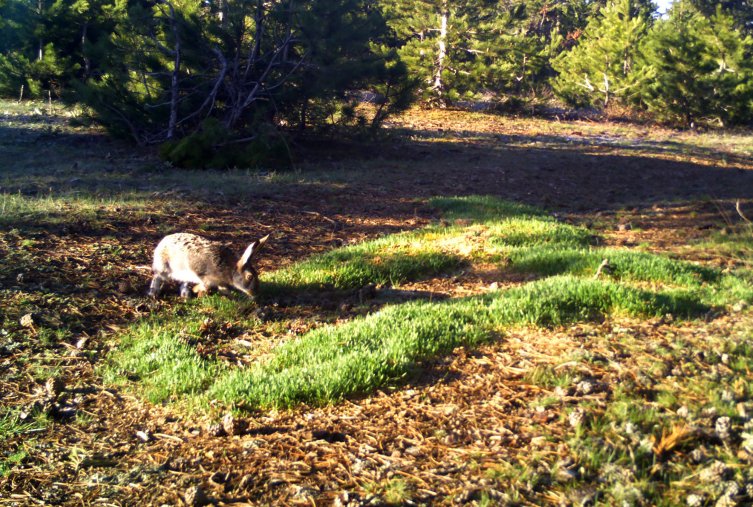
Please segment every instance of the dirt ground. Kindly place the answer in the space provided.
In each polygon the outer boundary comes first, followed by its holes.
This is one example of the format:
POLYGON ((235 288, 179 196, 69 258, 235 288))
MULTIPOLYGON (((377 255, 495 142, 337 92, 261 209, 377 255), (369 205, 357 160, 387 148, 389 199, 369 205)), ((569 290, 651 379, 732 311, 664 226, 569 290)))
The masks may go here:
MULTIPOLYGON (((155 193, 144 212, 103 205, 95 221, 35 223, 33 228, 7 230, 0 234, 0 258, 14 258, 11 269, 0 271, 0 289, 21 287, 39 295, 36 305, 62 321, 73 333, 53 347, 31 327, 25 330, 25 342, 0 348, 0 394, 3 406, 28 412, 48 394, 46 386, 27 372, 35 365, 56 364, 63 387, 61 409, 44 428, 0 443, 6 457, 22 448, 29 457, 0 479, 0 505, 260 505, 375 505, 385 501, 408 505, 466 503, 501 495, 489 470, 534 452, 568 454, 542 437, 542 426, 552 435, 567 431, 567 421, 552 411, 531 409, 531 401, 551 393, 524 380, 535 365, 554 364, 559 355, 582 347, 591 333, 608 333, 617 326, 636 335, 664 341, 670 332, 666 322, 612 321, 563 329, 516 332, 472 353, 462 350, 423 367, 423 374, 411 382, 362 399, 350 399, 334 406, 248 414, 243 434, 219 436, 211 421, 184 415, 173 407, 155 406, 105 385, 95 371, 122 327, 167 305, 182 304, 172 297, 150 306, 145 297, 151 252, 166 227, 238 242, 233 231, 273 232, 274 240, 260 262, 260 271, 272 270, 331 248, 425 225, 442 218, 425 201, 432 196, 487 194, 549 208, 559 220, 588 226, 604 235, 608 244, 672 253, 721 266, 737 263, 736 258, 684 250, 685 245, 724 230, 735 200, 753 200, 753 156, 722 154, 708 148, 677 152, 671 142, 642 141, 641 130, 617 139, 589 131, 591 124, 568 134, 527 132, 521 123, 486 117, 470 122, 451 112, 437 112, 392 122, 396 135, 377 146, 340 143, 310 151, 299 167, 321 164, 344 167, 367 159, 372 174, 342 184, 323 187, 292 183, 242 204, 216 195, 200 199, 186 191, 187 206, 165 213, 176 201, 175 193, 155 193), (406 480, 413 486, 409 496, 399 490, 406 480), (27 252, 26 261, 17 260, 19 251, 27 252)), ((496 271, 469 270, 407 286, 455 296, 481 292, 492 282, 504 282, 496 271)), ((306 330, 296 327, 296 317, 339 311, 347 319, 349 310, 325 294, 284 310, 292 335, 306 330)), ((524 504, 579 504, 590 492, 576 491, 566 498, 538 491, 520 501, 524 504)), ((724 333, 736 326, 736 317, 722 317, 705 325, 692 324, 671 333, 724 333)), ((8 296, 0 305, 9 322, 20 322, 23 303, 8 296)), ((608 384, 612 374, 595 367, 583 375, 608 384)), ((124 149, 113 152, 113 166, 131 156, 124 149)), ((604 403, 606 392, 590 394, 594 404, 604 403)), ((2 190, 30 192, 27 187, 2 190)))

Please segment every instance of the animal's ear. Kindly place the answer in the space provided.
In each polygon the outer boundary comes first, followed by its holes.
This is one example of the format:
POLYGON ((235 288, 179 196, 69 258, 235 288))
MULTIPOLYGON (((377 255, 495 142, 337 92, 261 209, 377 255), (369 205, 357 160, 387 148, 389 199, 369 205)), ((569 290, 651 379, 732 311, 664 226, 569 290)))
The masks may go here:
POLYGON ((244 253, 238 262, 237 266, 239 270, 242 269, 250 263, 263 247, 270 236, 268 235, 254 242, 248 246, 244 253))

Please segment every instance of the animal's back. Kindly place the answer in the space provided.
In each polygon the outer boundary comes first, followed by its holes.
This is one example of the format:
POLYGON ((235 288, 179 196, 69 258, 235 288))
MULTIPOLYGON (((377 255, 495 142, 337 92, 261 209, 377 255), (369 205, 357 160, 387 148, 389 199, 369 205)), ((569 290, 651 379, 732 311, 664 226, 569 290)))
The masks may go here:
POLYGON ((187 233, 177 233, 165 237, 158 245, 155 251, 153 265, 153 272, 180 282, 201 283, 204 276, 217 274, 224 269, 222 258, 232 253, 223 245, 211 241, 199 236, 187 233))

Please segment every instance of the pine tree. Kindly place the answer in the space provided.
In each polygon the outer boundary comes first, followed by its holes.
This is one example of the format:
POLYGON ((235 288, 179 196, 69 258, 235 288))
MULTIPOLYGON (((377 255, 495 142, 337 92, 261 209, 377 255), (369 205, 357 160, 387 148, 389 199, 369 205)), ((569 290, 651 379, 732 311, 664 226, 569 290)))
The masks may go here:
POLYGON ((386 0, 381 4, 389 25, 396 33, 400 56, 412 73, 419 79, 424 99, 443 105, 450 103, 458 98, 458 88, 462 89, 463 76, 458 74, 454 62, 455 57, 463 51, 463 40, 466 27, 462 26, 465 7, 465 1, 451 0, 386 0))
POLYGON ((474 43, 477 58, 470 70, 479 89, 491 91, 498 96, 507 93, 518 95, 535 92, 538 83, 547 77, 552 53, 562 40, 555 30, 542 28, 547 20, 546 14, 538 19, 528 15, 526 4, 520 3, 508 8, 499 4, 493 9, 489 9, 480 20, 474 43))
POLYGON ((575 47, 569 52, 561 54, 555 61, 553 65, 559 75, 555 83, 555 93, 573 105, 601 105, 608 106, 611 100, 615 99, 623 104, 633 103, 639 98, 639 86, 646 77, 646 68, 641 65, 643 46, 651 21, 650 12, 646 9, 637 9, 631 0, 614 0, 601 9, 598 15, 592 18, 575 47))
POLYGON ((733 16, 718 7, 715 15, 708 19, 690 7, 686 2, 679 1, 672 6, 668 19, 658 23, 650 35, 646 50, 646 60, 655 77, 643 90, 643 97, 650 110, 660 118, 684 123, 689 126, 697 122, 715 122, 720 124, 749 123, 753 112, 753 63, 750 58, 753 47, 753 38, 745 36, 736 28, 733 16))
POLYGON ((79 87, 77 98, 91 109, 96 119, 116 135, 130 136, 140 144, 163 144, 163 155, 176 163, 201 167, 254 163, 254 150, 264 150, 277 143, 275 125, 284 124, 291 133, 338 117, 366 123, 353 112, 352 99, 359 90, 382 91, 375 125, 388 114, 407 106, 405 90, 411 89, 405 68, 396 63, 394 51, 380 49, 388 30, 380 12, 369 0, 242 0, 210 2, 203 0, 158 0, 154 3, 135 3, 123 12, 111 37, 99 48, 101 76, 95 76, 79 87))
POLYGON ((6 0, 0 4, 0 17, 3 21, 0 33, 0 96, 18 96, 18 90, 23 84, 26 97, 45 96, 48 91, 58 95, 75 80, 84 79, 88 74, 91 58, 87 53, 95 43, 111 31, 113 26, 110 16, 116 0, 6 0))
POLYGON ((690 0, 690 5, 702 15, 706 18, 710 18, 716 15, 718 7, 721 7, 722 11, 732 16, 734 23, 734 29, 738 29, 745 35, 753 35, 753 2, 746 0, 690 0))

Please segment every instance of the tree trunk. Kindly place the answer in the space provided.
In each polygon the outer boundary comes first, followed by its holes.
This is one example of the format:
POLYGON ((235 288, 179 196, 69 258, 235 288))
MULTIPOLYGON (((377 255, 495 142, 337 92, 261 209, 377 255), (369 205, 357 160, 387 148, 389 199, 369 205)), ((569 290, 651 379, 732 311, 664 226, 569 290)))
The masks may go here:
MULTIPOLYGON (((38 41, 39 42, 38 53, 38 60, 42 62, 44 55, 44 40, 40 37, 38 41)), ((38 0, 38 11, 40 22, 42 17, 43 11, 43 0, 38 0)))
POLYGON ((90 61, 86 55, 85 46, 86 39, 88 26, 88 23, 84 23, 81 40, 83 60, 84 60, 84 73, 83 77, 84 79, 88 77, 90 70, 90 61))
POLYGON ((168 6, 170 13, 172 33, 175 39, 174 62, 174 69, 171 76, 171 89, 170 116, 168 128, 167 139, 172 139, 174 135, 177 122, 179 99, 179 76, 181 61, 181 46, 179 33, 174 9, 171 3, 165 0, 161 1, 168 6))
POLYGON ((434 81, 432 89, 441 97, 443 90, 442 73, 444 69, 444 61, 446 57, 446 51, 447 27, 449 14, 448 9, 448 0, 443 0, 442 5, 442 10, 440 14, 440 33, 438 41, 438 52, 435 71, 434 81))

